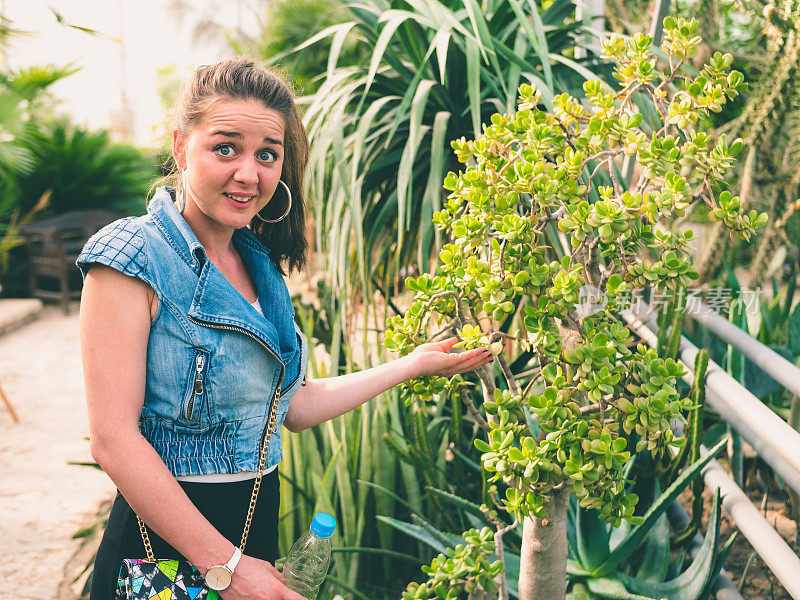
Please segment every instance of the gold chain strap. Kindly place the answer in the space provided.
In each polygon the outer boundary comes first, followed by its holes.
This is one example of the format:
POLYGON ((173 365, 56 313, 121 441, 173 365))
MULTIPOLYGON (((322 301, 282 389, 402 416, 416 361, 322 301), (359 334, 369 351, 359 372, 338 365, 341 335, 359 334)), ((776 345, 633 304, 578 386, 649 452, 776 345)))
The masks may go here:
MULTIPOLYGON (((267 432, 260 452, 253 491, 251 495, 248 511, 245 522, 244 529, 239 549, 244 553, 244 551, 262 479, 262 472, 265 465, 271 438, 276 433, 277 427, 277 420, 276 413, 279 400, 280 392, 276 391, 269 415, 267 432)), ((156 562, 147 531, 143 522, 137 514, 137 520, 144 545, 148 562, 156 562)))
POLYGON ((141 520, 137 514, 137 520, 139 528, 145 548, 147 560, 150 562, 156 562, 156 561, 145 526, 142 520, 141 520))
POLYGON ((262 450, 260 454, 253 491, 251 497, 240 546, 240 550, 244 552, 245 547, 257 498, 259 493, 262 477, 262 472, 265 465, 271 437, 276 433, 277 427, 276 409, 279 402, 280 392, 276 390, 274 400, 270 411, 267 434, 262 445, 262 450))

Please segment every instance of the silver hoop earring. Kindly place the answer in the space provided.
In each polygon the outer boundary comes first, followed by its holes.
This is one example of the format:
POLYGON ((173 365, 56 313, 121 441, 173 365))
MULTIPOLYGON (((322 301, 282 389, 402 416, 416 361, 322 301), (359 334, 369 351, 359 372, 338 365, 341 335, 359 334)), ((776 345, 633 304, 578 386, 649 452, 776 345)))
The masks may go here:
POLYGON ((181 187, 178 194, 177 200, 179 213, 182 213, 185 207, 185 198, 186 180, 185 173, 183 170, 181 173, 181 187))
POLYGON ((279 180, 279 184, 283 185, 287 195, 288 201, 286 210, 279 218, 275 219, 265 219, 257 212, 255 216, 263 222, 266 223, 275 223, 279 222, 283 220, 288 216, 292 206, 292 197, 291 192, 287 184, 281 180, 279 180))

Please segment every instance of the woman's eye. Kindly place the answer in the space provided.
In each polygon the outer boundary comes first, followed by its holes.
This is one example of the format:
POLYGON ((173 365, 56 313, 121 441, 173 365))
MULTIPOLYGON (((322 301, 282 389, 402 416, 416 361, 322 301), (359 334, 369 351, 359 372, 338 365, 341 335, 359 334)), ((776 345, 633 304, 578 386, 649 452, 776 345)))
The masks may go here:
POLYGON ((267 150, 262 150, 259 154, 259 159, 266 162, 270 162, 276 160, 276 155, 274 152, 267 150))
POLYGON ((234 151, 231 145, 227 144, 221 144, 215 147, 215 151, 219 153, 222 157, 228 157, 233 155, 234 151))

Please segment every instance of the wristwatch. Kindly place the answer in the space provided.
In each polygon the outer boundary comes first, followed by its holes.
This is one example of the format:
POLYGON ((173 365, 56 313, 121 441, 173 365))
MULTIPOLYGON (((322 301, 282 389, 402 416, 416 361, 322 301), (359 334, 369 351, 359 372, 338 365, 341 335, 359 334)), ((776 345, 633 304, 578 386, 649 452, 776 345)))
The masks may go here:
POLYGON ((225 565, 216 565, 209 568, 204 576, 206 584, 210 589, 218 591, 224 590, 229 587, 231 582, 233 573, 242 555, 241 550, 237 547, 233 555, 225 565))

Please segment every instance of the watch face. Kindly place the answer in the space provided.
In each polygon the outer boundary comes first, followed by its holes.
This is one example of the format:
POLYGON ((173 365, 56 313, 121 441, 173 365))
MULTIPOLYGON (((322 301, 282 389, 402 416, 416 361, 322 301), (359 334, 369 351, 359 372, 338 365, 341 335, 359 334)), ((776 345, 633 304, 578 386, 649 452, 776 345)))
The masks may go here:
POLYGON ((207 572, 205 576, 205 581, 209 588, 217 591, 226 589, 231 584, 232 574, 225 566, 212 566, 207 572))

